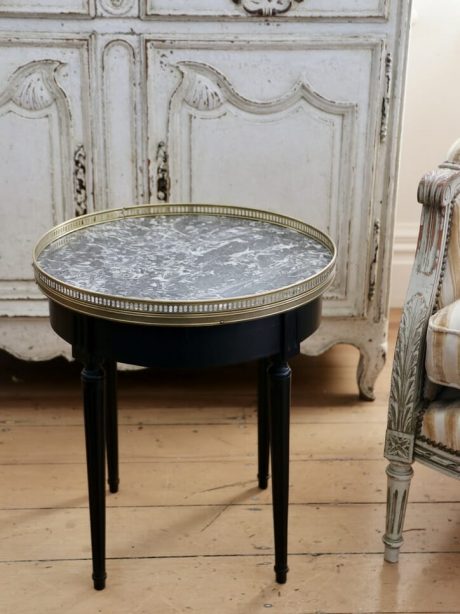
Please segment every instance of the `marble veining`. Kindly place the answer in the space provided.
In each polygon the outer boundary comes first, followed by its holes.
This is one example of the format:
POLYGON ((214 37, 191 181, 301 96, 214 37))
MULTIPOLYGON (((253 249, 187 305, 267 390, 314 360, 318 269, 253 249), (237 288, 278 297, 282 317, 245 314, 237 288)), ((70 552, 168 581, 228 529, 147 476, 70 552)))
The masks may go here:
POLYGON ((86 290, 110 295, 143 299, 176 301, 222 299, 265 293, 305 280, 323 270, 332 259, 330 250, 315 239, 288 228, 269 223, 222 216, 202 215, 161 216, 130 218, 116 220, 78 230, 51 244, 39 255, 37 262, 44 272, 67 284, 86 290))

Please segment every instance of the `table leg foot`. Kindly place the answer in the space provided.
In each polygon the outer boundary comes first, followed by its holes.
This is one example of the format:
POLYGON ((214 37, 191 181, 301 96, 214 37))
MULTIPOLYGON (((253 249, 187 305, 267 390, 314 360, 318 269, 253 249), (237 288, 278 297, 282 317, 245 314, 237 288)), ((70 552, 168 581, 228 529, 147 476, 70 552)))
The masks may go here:
POLYGON ((274 571, 275 569, 276 578, 276 582, 279 584, 285 584, 287 580, 287 573, 289 570, 288 566, 282 569, 277 569, 275 565, 274 571))
POLYGON ((117 493, 119 489, 119 480, 115 481, 117 482, 111 482, 110 480, 108 481, 109 489, 110 493, 117 493))
POLYGON ((106 575, 105 573, 103 577, 95 577, 93 574, 93 579, 94 589, 99 591, 105 589, 106 583, 106 575))
POLYGON ((269 368, 270 398, 269 406, 270 422, 270 439, 271 455, 273 511, 275 546, 275 569, 277 582, 282 583, 286 582, 287 567, 288 515, 289 481, 289 441, 291 370, 287 362, 278 356, 269 368))

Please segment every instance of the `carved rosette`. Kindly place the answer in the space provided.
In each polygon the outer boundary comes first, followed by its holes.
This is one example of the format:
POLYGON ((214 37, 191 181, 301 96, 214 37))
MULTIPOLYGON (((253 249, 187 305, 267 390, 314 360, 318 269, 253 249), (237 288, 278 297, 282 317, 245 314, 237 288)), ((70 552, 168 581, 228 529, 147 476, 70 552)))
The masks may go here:
POLYGON ((294 3, 300 3, 305 0, 233 0, 234 3, 241 6, 248 13, 252 15, 268 17, 274 16, 288 12, 293 7, 294 3))
POLYGON ((118 16, 122 16, 131 11, 135 4, 135 0, 100 0, 101 9, 109 15, 118 16))
POLYGON ((385 454, 387 458, 391 458, 393 460, 411 460, 413 455, 414 437, 415 436, 388 430, 386 434, 385 447, 385 454))

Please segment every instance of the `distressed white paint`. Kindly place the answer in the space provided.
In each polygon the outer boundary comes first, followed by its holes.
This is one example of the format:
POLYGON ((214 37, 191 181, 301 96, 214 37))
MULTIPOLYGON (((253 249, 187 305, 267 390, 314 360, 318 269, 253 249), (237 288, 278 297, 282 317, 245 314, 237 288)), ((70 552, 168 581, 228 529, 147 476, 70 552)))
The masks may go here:
MULTIPOLYGON (((31 282, 29 248, 46 225, 73 215, 77 202, 89 210, 151 200, 182 199, 253 205, 300 217, 330 232, 339 245, 338 277, 326 300, 324 323, 302 350, 318 354, 338 341, 356 344, 362 354, 359 372, 361 391, 369 398, 382 361, 385 343, 400 107, 410 4, 387 0, 306 0, 300 1, 166 0, 74 0, 66 4, 67 15, 58 14, 60 3, 49 1, 8 0, 0 9, 0 177, 9 230, 0 225, 0 314, 38 316, 47 309, 31 282), (43 68, 58 63, 43 82, 45 89, 15 111, 20 96, 10 85, 15 74, 35 62, 43 68), (257 5, 264 9, 262 18, 250 12, 257 5), (383 127, 381 109, 387 96, 385 123, 383 127), (77 13, 94 19, 72 19, 77 13)), ((7 318, 0 320, 1 346, 22 357, 38 358, 36 345, 30 350, 16 340, 17 330, 7 318)), ((28 331, 43 321, 30 318, 28 331)), ((40 357, 55 350, 49 350, 41 346, 40 357)))

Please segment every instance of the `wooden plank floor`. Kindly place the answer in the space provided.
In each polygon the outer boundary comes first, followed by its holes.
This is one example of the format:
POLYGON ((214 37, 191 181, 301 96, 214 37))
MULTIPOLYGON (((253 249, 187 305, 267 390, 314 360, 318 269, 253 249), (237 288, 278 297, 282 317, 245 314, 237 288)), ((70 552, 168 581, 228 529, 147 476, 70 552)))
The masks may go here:
MULTIPOLYGON (((399 565, 385 564, 382 559, 386 483, 382 458, 391 358, 378 381, 375 403, 359 402, 355 382, 358 352, 349 346, 337 346, 319 358, 299 357, 293 361, 292 458, 288 584, 281 586, 274 584, 270 491, 260 492, 256 486, 256 459, 255 366, 248 365, 207 372, 123 372, 119 376, 121 491, 108 497, 108 586, 102 593, 92 590, 84 450, 78 368, 59 360, 35 365, 0 356, 0 389, 0 614, 104 613, 108 614, 235 613, 279 612, 283 614, 383 612, 460 612, 460 500, 457 482, 417 464, 409 503, 403 551, 399 565)), ((390 347, 394 344, 398 313, 392 316, 390 347)))

